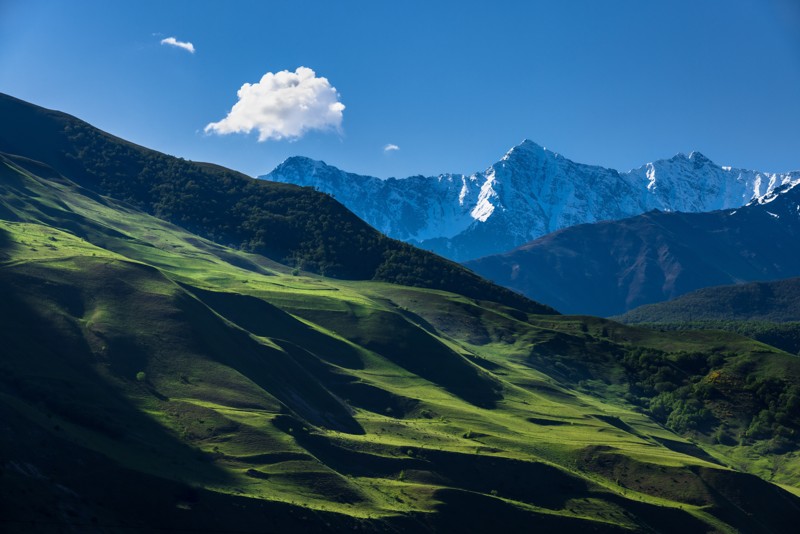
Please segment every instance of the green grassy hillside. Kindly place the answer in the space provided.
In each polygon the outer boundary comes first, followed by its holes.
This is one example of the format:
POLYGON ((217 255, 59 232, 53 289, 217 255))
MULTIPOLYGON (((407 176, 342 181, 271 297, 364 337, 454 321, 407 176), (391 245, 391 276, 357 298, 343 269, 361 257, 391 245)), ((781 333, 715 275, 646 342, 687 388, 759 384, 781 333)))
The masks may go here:
MULTIPOLYGON (((44 163, 52 169, 42 172, 67 174, 70 179, 92 191, 106 195, 221 244, 256 253, 293 267, 338 278, 376 280, 453 291, 475 298, 494 300, 536 313, 556 313, 551 308, 536 303, 516 293, 486 281, 458 264, 380 234, 328 195, 306 188, 254 179, 237 172, 214 165, 187 161, 150 150, 107 134, 72 116, 42 108, 0 93, 0 151, 44 163)), ((18 159, 17 165, 31 165, 18 159)))
POLYGON ((13 531, 172 529, 233 532, 338 531, 485 531, 497 529, 582 531, 791 532, 800 511, 797 402, 800 360, 740 336, 717 333, 674 335, 633 328, 600 319, 531 314, 529 310, 436 289, 326 278, 216 243, 78 185, 44 165, 8 157, 0 165, 0 416, 0 523, 13 531))

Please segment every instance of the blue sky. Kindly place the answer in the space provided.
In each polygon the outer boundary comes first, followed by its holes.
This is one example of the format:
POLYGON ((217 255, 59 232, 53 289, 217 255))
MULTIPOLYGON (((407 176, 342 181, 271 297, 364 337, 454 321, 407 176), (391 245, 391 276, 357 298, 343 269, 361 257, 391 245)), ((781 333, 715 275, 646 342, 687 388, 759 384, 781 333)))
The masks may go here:
POLYGON ((679 0, 667 2, 632 0, 472 1, 331 1, 197 2, 0 0, 0 91, 41 105, 71 113, 113 134, 177 156, 222 164, 253 175, 265 173, 290 155, 306 155, 351 171, 384 177, 480 171, 501 157, 507 149, 527 137, 574 160, 625 170, 679 152, 699 150, 720 164, 778 172, 800 168, 800 3, 795 0, 679 0), (224 123, 244 83, 258 84, 240 115, 224 123), (266 105, 280 107, 261 119, 247 114, 266 105), (194 46, 193 51, 160 42, 169 37, 194 46), (298 82, 297 67, 311 68, 314 77, 298 82), (302 92, 274 94, 282 86, 305 88, 302 92), (290 72, 259 83, 266 73, 290 72))

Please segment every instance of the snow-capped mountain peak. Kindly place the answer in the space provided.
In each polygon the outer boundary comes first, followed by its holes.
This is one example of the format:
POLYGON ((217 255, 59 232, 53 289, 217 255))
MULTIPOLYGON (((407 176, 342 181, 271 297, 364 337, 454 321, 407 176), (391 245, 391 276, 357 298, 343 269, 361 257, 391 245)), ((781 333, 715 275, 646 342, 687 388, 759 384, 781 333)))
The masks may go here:
POLYGON ((771 174, 719 166, 698 151, 652 162, 624 173, 601 167, 577 163, 526 138, 487 169, 470 175, 446 174, 430 177, 416 176, 403 179, 382 179, 344 172, 323 162, 301 157, 290 157, 262 179, 314 187, 330 194, 376 228, 392 237, 413 243, 459 261, 506 251, 550 232, 576 224, 623 218, 652 210, 697 212, 740 207, 787 184, 800 182, 800 173, 771 174))
POLYGON ((508 150, 502 159, 502 160, 506 160, 518 155, 536 155, 546 154, 548 151, 545 146, 540 145, 535 142, 525 138, 522 142, 508 150))
POLYGON ((698 166, 715 165, 712 161, 699 151, 693 151, 689 154, 688 159, 698 166))

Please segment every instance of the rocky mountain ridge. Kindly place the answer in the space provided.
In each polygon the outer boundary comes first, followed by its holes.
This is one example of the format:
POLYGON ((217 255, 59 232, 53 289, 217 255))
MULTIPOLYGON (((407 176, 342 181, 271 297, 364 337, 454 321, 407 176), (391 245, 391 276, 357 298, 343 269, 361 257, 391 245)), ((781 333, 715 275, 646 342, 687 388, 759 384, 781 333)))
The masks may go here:
POLYGON ((671 213, 655 210, 622 220, 579 225, 554 232, 507 253, 482 258, 464 263, 482 276, 557 308, 563 313, 609 316, 624 313, 642 305, 665 301, 704 287, 783 279, 800 276, 800 255, 796 245, 800 232, 800 188, 795 184, 786 184, 740 208, 698 213, 671 213))
POLYGON ((321 162, 302 157, 291 157, 260 179, 309 186, 332 195, 360 217, 388 236, 405 241, 458 261, 462 261, 507 251, 551 232, 578 224, 621 219, 656 209, 663 211, 701 212, 740 207, 753 199, 763 197, 782 185, 800 182, 800 172, 770 173, 719 166, 699 152, 658 160, 627 172, 578 163, 526 139, 484 171, 469 175, 447 174, 431 177, 415 176, 403 179, 386 179, 352 174, 321 162))

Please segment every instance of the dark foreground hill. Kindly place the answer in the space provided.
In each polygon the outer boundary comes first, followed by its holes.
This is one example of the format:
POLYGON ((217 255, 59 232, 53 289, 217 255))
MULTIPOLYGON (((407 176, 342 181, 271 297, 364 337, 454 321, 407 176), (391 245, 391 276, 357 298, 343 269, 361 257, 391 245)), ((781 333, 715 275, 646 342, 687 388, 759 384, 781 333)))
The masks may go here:
POLYGON ((323 278, 199 236, 75 182, 67 173, 17 155, 0 159, 0 511, 0 530, 12 532, 353 532, 485 532, 493 530, 563 532, 793 532, 800 515, 798 445, 800 430, 800 359, 742 337, 716 332, 673 336, 595 318, 532 314, 524 308, 433 289, 380 282, 323 278))
POLYGON ((576 226, 550 234, 506 254, 492 256, 465 263, 474 271, 500 284, 555 307, 565 313, 582 313, 604 316, 618 315, 642 305, 667 300, 700 288, 751 281, 781 279, 800 275, 800 187, 782 189, 762 203, 754 203, 736 210, 701 213, 667 213, 655 211, 623 220, 576 226))

